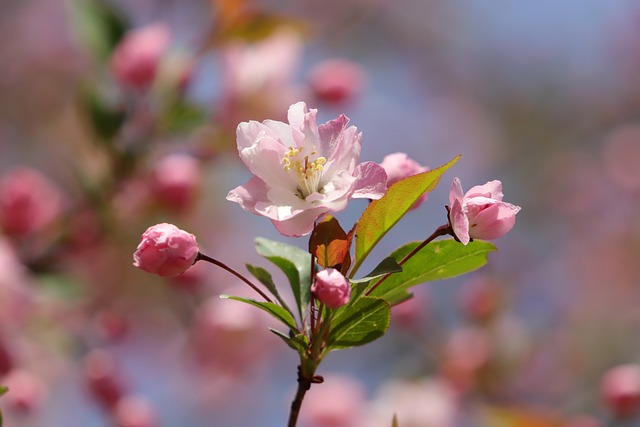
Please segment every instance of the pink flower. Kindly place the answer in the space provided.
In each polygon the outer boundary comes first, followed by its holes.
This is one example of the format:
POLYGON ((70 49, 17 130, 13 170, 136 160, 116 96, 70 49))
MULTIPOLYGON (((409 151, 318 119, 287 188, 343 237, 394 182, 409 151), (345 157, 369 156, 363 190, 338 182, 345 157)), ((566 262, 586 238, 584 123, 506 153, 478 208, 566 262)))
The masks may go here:
POLYGON ((615 366, 606 372, 602 379, 601 386, 602 397, 613 413, 618 417, 627 417, 637 413, 640 409, 640 365, 629 363, 615 366))
POLYGON ((332 374, 324 376, 326 382, 320 387, 312 387, 305 400, 300 416, 303 425, 313 427, 353 427, 359 425, 365 411, 365 393, 361 384, 350 377, 332 374))
POLYGON ((170 30, 165 24, 157 23, 128 32, 116 48, 111 59, 111 69, 115 78, 122 84, 141 89, 148 87, 154 80, 162 57, 169 45, 171 36, 170 30))
POLYGON ((240 123, 237 129, 237 144, 240 157, 254 177, 245 184, 234 189, 228 194, 227 199, 239 203, 246 211, 268 217, 281 234, 289 236, 300 236, 312 232, 314 221, 326 213, 344 210, 350 198, 361 198, 378 199, 386 192, 386 174, 381 166, 372 162, 359 163, 362 136, 354 126, 347 127, 348 118, 343 115, 320 126, 316 124, 316 109, 309 110, 303 101, 289 107, 288 118, 289 124, 268 120, 261 123, 253 121, 240 123))
POLYGON ((171 277, 179 275, 193 265, 199 252, 195 236, 171 224, 161 223, 150 227, 143 233, 141 241, 134 254, 134 261, 133 265, 145 271, 165 277, 171 277))
POLYGON ((338 308, 348 303, 351 295, 351 286, 347 279, 337 269, 328 268, 317 273, 315 282, 311 290, 317 299, 330 308, 338 308))
POLYGON ((501 182, 497 180, 491 181, 481 186, 472 187, 464 196, 460 180, 456 177, 453 181, 449 196, 451 205, 449 217, 451 225, 456 236, 465 246, 472 239, 484 239, 491 240, 500 237, 509 231, 515 225, 515 215, 520 211, 520 207, 502 201, 503 197, 501 182))
POLYGON ((121 398, 115 406, 114 413, 115 425, 118 427, 153 427, 157 425, 156 417, 154 409, 148 401, 141 397, 132 395, 121 398))
POLYGON ((1 379, 2 385, 8 387, 10 391, 4 396, 2 401, 7 403, 8 407, 17 412, 28 413, 34 411, 42 405, 46 397, 47 393, 45 385, 40 378, 28 371, 20 369, 14 369, 7 375, 1 379))
POLYGON ((193 204, 201 178, 200 167, 199 163, 196 159, 189 155, 176 153, 168 155, 157 162, 153 170, 152 181, 151 185, 153 193, 156 198, 167 206, 179 211, 187 208, 193 204))
POLYGON ((0 182, 0 226, 8 235, 24 235, 40 231, 52 223, 61 214, 62 197, 59 191, 52 182, 36 170, 25 168, 18 168, 6 174, 0 182))
POLYGON ((351 61, 336 59, 331 59, 322 62, 314 66, 310 72, 308 81, 312 91, 316 98, 321 101, 334 104, 346 102, 356 97, 362 90, 364 82, 364 73, 359 65, 351 61))
MULTIPOLYGON (((398 152, 385 156, 381 164, 387 174, 387 185, 390 186, 403 179, 429 170, 429 168, 423 166, 411 159, 404 153, 398 152)), ((429 193, 425 193, 410 209, 416 209, 421 203, 427 199, 429 193)))
POLYGON ((90 391, 95 399, 106 407, 111 408, 115 406, 119 399, 123 396, 124 384, 122 377, 111 354, 104 350, 95 349, 91 351, 86 357, 84 361, 84 372, 87 384, 90 391))

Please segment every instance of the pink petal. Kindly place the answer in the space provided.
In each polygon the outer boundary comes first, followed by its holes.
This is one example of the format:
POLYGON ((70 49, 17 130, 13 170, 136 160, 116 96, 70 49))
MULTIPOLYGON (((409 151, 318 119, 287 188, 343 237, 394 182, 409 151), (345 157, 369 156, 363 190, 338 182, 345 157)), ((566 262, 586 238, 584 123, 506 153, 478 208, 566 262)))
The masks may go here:
POLYGON ((257 215, 258 213, 255 208, 256 204, 262 202, 269 202, 266 197, 268 190, 267 184, 259 178, 253 177, 248 182, 241 186, 239 186, 229 192, 226 198, 227 200, 238 203, 244 209, 257 215))
POLYGON ((353 198, 367 198, 376 200, 381 198, 387 192, 387 176, 383 167, 375 162, 365 162, 358 165, 356 169, 356 175, 357 179, 353 186, 355 190, 351 196, 353 198))
POLYGON ((469 221, 462 208, 462 205, 458 199, 454 199, 452 203, 451 209, 449 214, 450 218, 451 225, 456 236, 464 245, 468 244, 470 240, 469 229, 469 221))
POLYGON ((512 229, 515 224, 516 215, 519 211, 520 207, 508 203, 498 202, 483 210, 470 220, 469 234, 474 238, 490 240, 496 239, 502 236, 512 229))
POLYGON ((464 196, 466 198, 476 197, 480 196, 494 199, 498 201, 502 201, 503 197, 501 181, 497 180, 493 180, 486 183, 487 184, 472 187, 464 196))
POLYGON ((454 201, 458 201, 462 206, 463 193, 464 195, 462 188, 461 183, 458 177, 455 177, 453 180, 452 185, 450 189, 449 200, 452 207, 454 205, 454 201))
POLYGON ((277 186, 295 189, 296 185, 295 181, 288 172, 284 170, 282 160, 286 151, 284 146, 280 142, 268 135, 264 134, 257 137, 254 144, 241 150, 239 156, 247 168, 252 174, 266 182, 271 186, 277 186))
POLYGON ((324 207, 315 208, 307 210, 285 221, 281 221, 271 220, 277 230, 283 235, 293 237, 299 237, 308 234, 313 230, 314 224, 317 219, 328 211, 328 209, 324 207))

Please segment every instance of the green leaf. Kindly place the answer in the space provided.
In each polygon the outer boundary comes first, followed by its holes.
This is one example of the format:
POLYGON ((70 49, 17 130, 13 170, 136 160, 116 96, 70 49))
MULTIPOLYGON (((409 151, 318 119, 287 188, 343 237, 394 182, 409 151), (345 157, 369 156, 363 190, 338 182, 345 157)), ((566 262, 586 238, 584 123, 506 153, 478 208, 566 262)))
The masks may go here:
POLYGON ((444 173, 460 159, 459 155, 445 165, 433 170, 408 177, 392 185, 381 199, 373 201, 363 213, 357 224, 355 242, 355 263, 351 273, 352 277, 372 250, 390 229, 394 227, 397 223, 423 194, 433 190, 444 173))
POLYGON ((181 100, 176 100, 170 103, 169 107, 165 110, 162 121, 163 131, 170 133, 182 133, 187 132, 207 122, 208 118, 202 108, 198 107, 197 105, 191 104, 181 100))
POLYGON ((280 295, 270 273, 262 267, 246 264, 247 270, 263 284, 276 298, 281 305, 293 316, 293 314, 290 309, 280 295))
POLYGON ((82 43, 95 55, 102 60, 106 60, 111 54, 113 50, 122 38, 129 26, 124 14, 116 8, 110 2, 98 0, 82 0, 74 2, 72 10, 73 21, 78 40, 82 43))
POLYGON ((270 331, 280 338, 290 347, 295 350, 303 356, 308 346, 308 345, 303 334, 298 334, 290 336, 278 330, 271 328, 269 328, 270 331))
POLYGON ((367 282, 385 275, 395 273, 402 272, 403 268, 399 265, 397 260, 392 257, 385 257, 374 269, 374 270, 361 279, 355 279, 350 282, 354 284, 367 282))
POLYGON ((351 240, 335 218, 328 214, 323 220, 316 225, 309 241, 309 252, 315 255, 318 264, 324 268, 336 268, 342 271, 346 271, 351 263, 350 254, 350 248, 351 240))
POLYGON ((360 297, 352 304, 342 307, 336 312, 335 316, 331 321, 330 333, 327 342, 327 350, 343 349, 366 344, 384 335, 389 326, 390 320, 390 307, 388 303, 381 298, 367 297, 360 297))
POLYGON ((4 395, 9 389, 5 386, 0 386, 0 396, 4 395))
POLYGON ((276 304, 268 302, 263 302, 245 298, 227 295, 220 295, 220 298, 225 299, 229 299, 243 302, 259 308, 268 313, 278 320, 282 322, 293 331, 297 331, 297 326, 293 317, 286 309, 276 304))
POLYGON ((256 252, 273 263, 281 269, 287 277, 290 283, 294 297, 296 301, 300 315, 300 319, 304 319, 309 302, 310 296, 310 283, 311 255, 307 252, 295 246, 283 243, 273 241, 263 238, 256 238, 256 252))
POLYGON ((93 88, 87 88, 80 93, 82 103, 95 134, 103 140, 110 140, 118 134, 124 123, 126 118, 126 114, 122 105, 118 105, 116 102, 106 99, 93 88))
MULTIPOLYGON (((391 275, 374 290, 370 295, 383 298, 393 306, 408 296, 407 288, 426 282, 455 277, 475 270, 483 266, 487 261, 488 253, 495 250, 495 246, 488 242, 476 240, 466 246, 452 239, 445 239, 432 242, 427 245, 401 266, 404 271, 391 275)), ((396 259, 400 260, 422 242, 411 242, 395 250, 390 256, 396 259)))

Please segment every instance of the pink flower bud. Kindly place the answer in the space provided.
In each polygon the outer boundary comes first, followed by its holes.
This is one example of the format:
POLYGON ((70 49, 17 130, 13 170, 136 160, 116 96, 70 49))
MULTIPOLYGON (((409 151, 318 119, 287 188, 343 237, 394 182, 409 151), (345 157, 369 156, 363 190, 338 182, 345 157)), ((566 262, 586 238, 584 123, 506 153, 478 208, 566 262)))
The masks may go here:
POLYGON ((191 156, 184 154, 171 154, 161 159, 155 166, 153 171, 151 187, 155 198, 168 207, 180 211, 185 209, 192 205, 201 179, 200 166, 198 161, 191 156))
POLYGON ((145 88, 152 84, 155 78, 161 58, 169 45, 171 36, 170 30, 166 25, 158 23, 128 32, 115 50, 111 59, 111 69, 115 78, 122 84, 141 89, 145 88))
POLYGON ((145 399, 137 396, 128 396, 119 400, 114 411, 115 425, 118 427, 153 427, 157 425, 156 419, 153 408, 151 406, 145 399))
POLYGON ((10 390, 3 397, 2 401, 7 403, 8 407, 15 411, 25 413, 31 412, 41 405, 46 395, 46 390, 44 385, 41 380, 30 372, 16 369, 12 371, 2 379, 2 385, 7 387, 10 390))
POLYGON ((108 408, 114 407, 123 394, 124 385, 115 363, 111 355, 107 352, 103 350, 94 350, 87 355, 84 361, 84 372, 89 389, 95 399, 108 408))
POLYGON ((147 272, 165 277, 172 277, 181 274, 194 264, 199 251, 195 236, 171 224, 163 223, 149 227, 143 234, 141 241, 134 254, 134 261, 133 265, 147 272))
POLYGON ((330 59, 322 62, 314 66, 309 75, 308 81, 312 91, 318 100, 328 103, 335 104, 346 102, 351 100, 361 92, 364 84, 364 73, 359 65, 351 61, 336 59, 330 59))
MULTIPOLYGON (((429 168, 421 165, 407 156, 407 154, 398 152, 385 156, 381 164, 387 174, 387 185, 388 187, 403 179, 429 170, 429 168)), ((412 207, 411 209, 417 208, 421 203, 427 199, 429 193, 424 193, 412 207)))
POLYGON ((640 365, 630 363, 619 365, 606 372, 602 379, 601 386, 602 395, 605 402, 616 417, 624 418, 634 415, 640 408, 640 365))
POLYGON ((0 226, 9 235, 23 235, 39 231, 49 225, 61 213, 61 194, 51 181, 35 170, 24 168, 20 168, 8 173, 0 182, 0 226))
POLYGON ((311 289, 317 299, 330 308, 338 308, 348 303, 351 295, 351 286, 347 279, 337 269, 328 268, 317 273, 314 285, 311 289))
POLYGON ((491 181, 481 186, 472 187, 464 196, 460 180, 456 177, 453 181, 449 196, 451 205, 449 216, 450 223, 457 238, 465 245, 472 239, 482 239, 491 240, 500 237, 508 232, 515 224, 515 215, 520 211, 520 207, 502 201, 503 195, 501 182, 497 180, 491 181))

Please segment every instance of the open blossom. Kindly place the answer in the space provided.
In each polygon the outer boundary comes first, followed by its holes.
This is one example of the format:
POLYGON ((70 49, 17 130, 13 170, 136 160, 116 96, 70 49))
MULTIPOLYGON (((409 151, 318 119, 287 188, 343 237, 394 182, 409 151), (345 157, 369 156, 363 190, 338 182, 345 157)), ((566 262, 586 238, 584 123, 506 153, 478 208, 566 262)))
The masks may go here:
POLYGON ((484 239, 491 240, 500 237, 512 229, 515 223, 515 216, 520 211, 520 207, 502 201, 503 197, 501 181, 495 180, 480 186, 474 186, 464 196, 460 180, 456 177, 453 181, 449 196, 451 205, 450 212, 450 223, 457 238, 465 245, 472 239, 484 239))
POLYGON ((354 126, 347 127, 348 118, 343 115, 320 126, 316 124, 316 109, 309 110, 303 101, 290 106, 288 113, 289 124, 268 120, 261 123, 253 121, 240 123, 237 129, 237 145, 240 157, 254 177, 245 184, 234 189, 228 194, 227 199, 239 203, 246 211, 268 217, 281 234, 289 236, 300 236, 311 232, 315 220, 326 213, 340 211, 346 208, 349 199, 354 198, 380 199, 386 191, 386 174, 381 166, 372 162, 359 163, 362 136, 354 126))
POLYGON ((351 287, 349 281, 337 269, 328 268, 317 273, 315 282, 311 290, 317 299, 330 308, 338 308, 348 303, 351 295, 351 287))
POLYGON ((161 59, 170 44, 171 34, 170 30, 165 24, 157 23, 128 32, 116 48, 111 59, 111 69, 115 78, 123 84, 138 88, 146 88, 154 82, 161 59))
POLYGON ((134 254, 134 261, 133 265, 145 271, 165 277, 177 276, 193 265, 199 252, 195 236, 171 224, 162 223, 150 227, 143 233, 141 241, 134 254))
MULTIPOLYGON (((390 186, 403 179, 414 175, 428 171, 429 167, 424 167, 414 160, 410 158, 404 153, 399 152, 385 156, 381 164, 387 175, 387 185, 390 186)), ((410 209, 414 209, 427 199, 428 193, 424 193, 410 209)))

